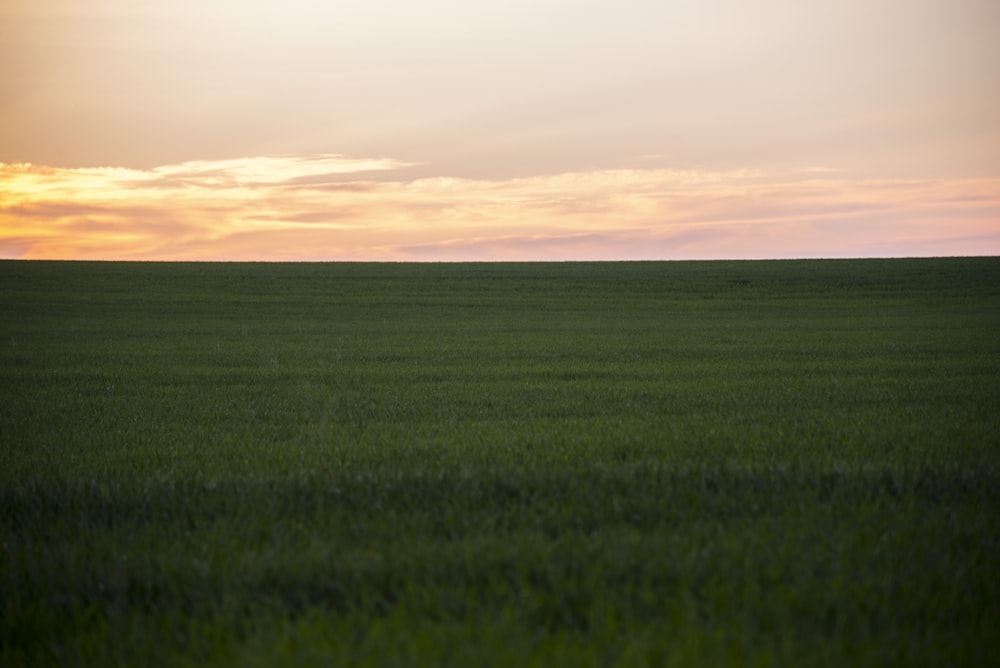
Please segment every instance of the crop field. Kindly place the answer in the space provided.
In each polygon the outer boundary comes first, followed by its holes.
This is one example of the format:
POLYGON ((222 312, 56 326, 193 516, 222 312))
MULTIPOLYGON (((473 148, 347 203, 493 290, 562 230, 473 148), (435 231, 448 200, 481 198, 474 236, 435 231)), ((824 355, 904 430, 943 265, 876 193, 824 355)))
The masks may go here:
POLYGON ((539 665, 996 665, 1000 641, 1000 258, 817 261, 483 264, 267 264, 0 262, 0 659, 1 665, 539 665))

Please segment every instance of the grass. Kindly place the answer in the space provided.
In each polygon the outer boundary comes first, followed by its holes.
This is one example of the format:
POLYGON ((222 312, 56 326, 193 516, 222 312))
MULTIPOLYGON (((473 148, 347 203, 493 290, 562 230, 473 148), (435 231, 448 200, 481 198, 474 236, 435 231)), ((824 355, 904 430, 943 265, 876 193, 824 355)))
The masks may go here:
POLYGON ((0 262, 0 663, 7 665, 331 665, 541 665, 844 664, 985 665, 996 657, 1000 599, 1000 258, 835 261, 513 264, 161 264, 0 262))

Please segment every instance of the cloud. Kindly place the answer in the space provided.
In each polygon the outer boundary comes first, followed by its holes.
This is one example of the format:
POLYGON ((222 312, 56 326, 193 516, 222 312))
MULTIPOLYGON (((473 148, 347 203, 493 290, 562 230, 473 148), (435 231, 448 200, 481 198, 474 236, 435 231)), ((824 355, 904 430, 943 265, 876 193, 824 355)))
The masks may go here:
POLYGON ((324 183, 340 175, 398 169, 409 164, 387 159, 352 159, 337 155, 328 154, 316 156, 257 157, 210 161, 192 161, 154 168, 151 172, 157 177, 148 184, 169 187, 178 183, 207 187, 230 186, 258 186, 297 183, 304 184, 324 183))
POLYGON ((523 260, 737 258, 965 254, 1000 254, 1000 179, 848 179, 833 172, 810 170, 771 175, 750 169, 722 171, 650 169, 592 170, 523 178, 483 179, 444 177, 406 178, 405 162, 388 159, 354 159, 335 154, 185 162, 142 170, 112 167, 71 169, 22 164, 0 164, 0 255, 23 258, 190 260, 523 260))

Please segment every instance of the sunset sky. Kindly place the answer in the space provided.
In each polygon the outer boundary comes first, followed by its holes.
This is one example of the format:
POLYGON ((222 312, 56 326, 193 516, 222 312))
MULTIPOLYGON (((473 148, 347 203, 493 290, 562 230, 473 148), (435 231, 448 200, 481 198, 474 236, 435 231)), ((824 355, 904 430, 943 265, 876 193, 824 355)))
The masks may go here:
POLYGON ((0 4, 0 258, 187 260, 550 260, 1000 255, 1000 2, 993 0, 366 0, 6 0, 0 4))

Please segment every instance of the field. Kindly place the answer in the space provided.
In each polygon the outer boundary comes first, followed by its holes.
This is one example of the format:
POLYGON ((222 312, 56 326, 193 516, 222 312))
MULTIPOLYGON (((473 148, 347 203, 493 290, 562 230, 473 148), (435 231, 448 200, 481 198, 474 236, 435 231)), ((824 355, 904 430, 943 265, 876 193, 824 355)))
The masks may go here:
POLYGON ((513 264, 171 264, 0 262, 0 661, 2 665, 704 665, 985 665, 998 660, 1000 612, 1000 258, 815 261, 513 264))

